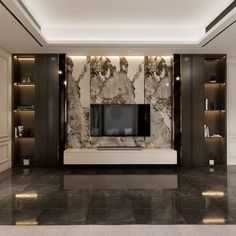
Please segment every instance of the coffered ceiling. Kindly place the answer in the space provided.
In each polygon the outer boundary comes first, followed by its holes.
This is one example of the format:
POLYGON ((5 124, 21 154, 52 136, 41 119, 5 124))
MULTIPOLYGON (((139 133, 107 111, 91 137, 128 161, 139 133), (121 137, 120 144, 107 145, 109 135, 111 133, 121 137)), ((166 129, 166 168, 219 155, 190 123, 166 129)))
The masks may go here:
POLYGON ((11 52, 72 52, 77 54, 86 55, 99 54, 100 52, 112 55, 116 55, 120 54, 127 55, 149 55, 157 53, 167 54, 174 53, 190 53, 213 52, 213 53, 224 52, 236 53, 234 45, 236 28, 234 23, 236 19, 236 8, 224 17, 207 33, 205 31, 206 26, 213 20, 228 6, 235 1, 231 0, 140 0, 103 0, 95 1, 67 0, 0 0, 0 46, 11 52))
POLYGON ((131 43, 144 42, 175 43, 196 43, 201 40, 205 33, 205 27, 233 1, 231 0, 167 0, 163 1, 155 0, 107 0, 91 1, 71 0, 67 1, 61 0, 21 0, 41 27, 42 34, 44 35, 48 42, 62 42, 66 43, 75 42, 89 43, 112 42, 133 42, 131 43))

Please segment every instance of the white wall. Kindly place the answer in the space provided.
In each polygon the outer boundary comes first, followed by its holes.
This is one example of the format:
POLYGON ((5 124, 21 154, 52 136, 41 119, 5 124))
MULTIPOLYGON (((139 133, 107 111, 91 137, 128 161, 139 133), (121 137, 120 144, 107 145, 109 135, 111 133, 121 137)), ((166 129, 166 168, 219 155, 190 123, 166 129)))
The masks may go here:
POLYGON ((228 58, 227 67, 227 164, 230 165, 236 165, 236 57, 230 57, 232 58, 228 58))
POLYGON ((9 168, 10 168, 12 163, 11 158, 11 55, 6 52, 0 48, 0 172, 9 168))

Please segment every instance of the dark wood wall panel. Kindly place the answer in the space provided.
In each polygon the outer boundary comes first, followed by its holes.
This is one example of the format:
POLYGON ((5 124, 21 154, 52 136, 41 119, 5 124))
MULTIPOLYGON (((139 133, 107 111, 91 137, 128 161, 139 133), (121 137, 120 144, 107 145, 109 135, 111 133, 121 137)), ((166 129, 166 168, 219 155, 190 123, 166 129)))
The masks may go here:
POLYGON ((58 55, 36 55, 36 60, 35 95, 35 154, 34 165, 38 165, 53 166, 58 165, 58 55))
POLYGON ((203 109, 203 101, 204 85, 202 73, 202 61, 200 55, 182 55, 182 66, 181 75, 182 91, 181 90, 182 97, 182 165, 193 166, 200 166, 204 161, 204 151, 203 134, 204 136, 203 127, 204 125, 203 120, 204 116, 203 109))

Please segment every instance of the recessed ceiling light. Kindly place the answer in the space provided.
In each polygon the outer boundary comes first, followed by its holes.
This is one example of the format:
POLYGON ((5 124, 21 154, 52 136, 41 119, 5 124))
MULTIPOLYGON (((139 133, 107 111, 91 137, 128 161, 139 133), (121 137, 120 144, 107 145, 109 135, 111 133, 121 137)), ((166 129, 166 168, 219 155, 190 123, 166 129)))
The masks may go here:
POLYGON ((16 23, 16 21, 12 21, 11 23, 15 25, 16 23))

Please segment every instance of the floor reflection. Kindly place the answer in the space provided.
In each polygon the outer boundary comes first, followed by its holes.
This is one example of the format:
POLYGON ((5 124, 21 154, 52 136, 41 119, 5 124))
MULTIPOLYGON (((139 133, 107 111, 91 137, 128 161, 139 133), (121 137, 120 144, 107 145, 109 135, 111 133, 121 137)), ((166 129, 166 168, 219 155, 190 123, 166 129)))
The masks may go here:
POLYGON ((7 225, 18 225, 89 224, 234 224, 236 220, 236 167, 230 166, 226 167, 205 168, 143 167, 136 169, 132 167, 97 167, 53 169, 42 169, 38 168, 10 170, 0 174, 0 224, 7 225))

